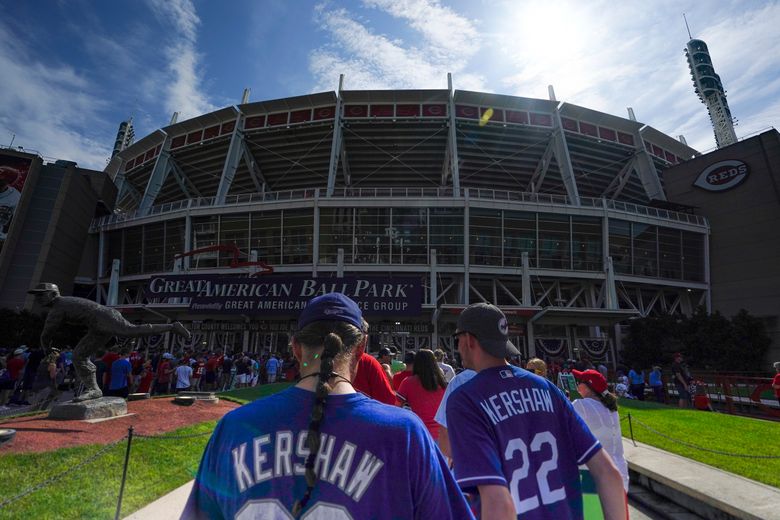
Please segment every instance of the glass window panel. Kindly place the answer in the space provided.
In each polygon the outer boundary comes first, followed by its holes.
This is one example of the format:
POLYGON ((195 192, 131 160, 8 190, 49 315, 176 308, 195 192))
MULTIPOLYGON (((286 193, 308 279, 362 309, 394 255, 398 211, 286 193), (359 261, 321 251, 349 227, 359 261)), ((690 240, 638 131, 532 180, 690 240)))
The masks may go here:
POLYGON ((353 263, 353 242, 354 208, 320 208, 320 215, 319 264, 335 264, 338 260, 338 248, 344 249, 344 263, 353 263))
POLYGON ((165 266, 165 270, 173 270, 175 262, 175 255, 184 252, 185 242, 185 235, 186 225, 184 219, 173 220, 167 221, 165 225, 165 254, 164 258, 165 266))
MULTIPOLYGON (((205 217, 192 217, 192 250, 200 249, 218 244, 219 236, 219 216, 207 216, 205 217)), ((193 269, 218 267, 218 251, 210 251, 197 254, 190 258, 190 268, 193 269)))
POLYGON ((392 208, 392 225, 391 236, 392 240, 391 255, 391 262, 402 264, 424 264, 428 263, 427 254, 427 208, 392 208))
POLYGON ((588 271, 603 271, 602 234, 602 219, 597 217, 572 216, 572 235, 573 243, 572 245, 574 269, 588 271))
POLYGON ((301 264, 312 263, 313 231, 313 209, 300 209, 298 210, 283 210, 283 264, 301 264))
POLYGON ((657 231, 656 226, 634 222, 632 226, 634 261, 634 274, 644 276, 658 276, 657 253, 657 231))
POLYGON ((142 265, 143 247, 143 226, 135 226, 137 227, 128 228, 124 230, 125 235, 123 252, 122 273, 126 275, 140 274, 142 265))
POLYGON ((681 239, 681 234, 680 230, 658 227, 659 261, 660 276, 663 278, 676 279, 681 279, 682 275, 682 262, 681 239))
POLYGON ((609 219, 609 254, 613 262, 613 268, 616 273, 631 274, 632 270, 631 230, 631 222, 613 219, 609 219))
POLYGON ((152 272, 158 272, 164 270, 164 222, 144 225, 144 250, 143 271, 147 273, 152 272))
POLYGON ((108 244, 107 249, 107 257, 105 265, 102 268, 102 276, 109 276, 112 268, 113 260, 118 258, 121 262, 122 256, 122 252, 123 230, 117 230, 107 233, 108 244))
POLYGON ((536 227, 536 214, 526 212, 504 211, 504 265, 509 266, 518 267, 522 266, 522 253, 527 251, 529 258, 529 267, 536 267, 537 260, 536 227))
POLYGON ((430 216, 429 233, 430 248, 437 250, 437 264, 463 264, 463 231, 464 225, 462 208, 430 208, 429 212, 430 216))
MULTIPOLYGON (((228 246, 235 244, 239 250, 237 261, 248 261, 249 255, 249 214, 243 214, 241 215, 225 215, 221 216, 220 225, 220 244, 228 246)), ((219 263, 223 266, 229 265, 233 259, 233 252, 221 251, 219 263)))
POLYGON ((476 265, 501 265, 502 246, 501 242, 502 224, 502 215, 500 210, 492 210, 472 208, 470 212, 469 235, 470 263, 476 265))
POLYGON ((356 222, 355 229, 356 244, 355 263, 369 264, 382 263, 390 263, 390 208, 355 208, 355 218, 356 222))
POLYGON ((271 265, 277 265, 281 263, 281 211, 276 212, 254 213, 251 216, 250 251, 256 249, 259 261, 263 261, 271 265))
POLYGON ((683 279, 690 281, 704 282, 704 241, 706 238, 704 234, 682 231, 682 238, 683 264, 683 279))
POLYGON ((538 214, 539 230, 539 265, 541 268, 556 269, 571 269, 570 236, 570 223, 568 215, 560 215, 544 213, 538 214))

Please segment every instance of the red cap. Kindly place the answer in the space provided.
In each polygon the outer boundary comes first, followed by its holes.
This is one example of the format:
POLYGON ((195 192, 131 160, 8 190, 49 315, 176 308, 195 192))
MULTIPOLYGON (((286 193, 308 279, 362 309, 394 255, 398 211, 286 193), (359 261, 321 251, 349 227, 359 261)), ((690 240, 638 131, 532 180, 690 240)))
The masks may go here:
POLYGON ((582 371, 572 370, 572 374, 574 375, 575 379, 586 384, 595 392, 599 394, 604 394, 607 390, 607 382, 603 375, 599 372, 590 368, 589 370, 582 371))

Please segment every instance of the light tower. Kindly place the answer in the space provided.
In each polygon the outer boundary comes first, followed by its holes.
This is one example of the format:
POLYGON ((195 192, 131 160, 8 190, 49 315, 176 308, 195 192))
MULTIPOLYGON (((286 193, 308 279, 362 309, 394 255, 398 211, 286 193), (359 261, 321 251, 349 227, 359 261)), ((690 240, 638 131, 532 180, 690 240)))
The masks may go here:
MULTIPOLYGON (((727 103, 726 96, 720 77, 715 72, 706 43, 701 40, 692 38, 688 28, 688 34, 691 38, 687 44, 685 52, 691 73, 695 91, 699 98, 707 107, 714 133, 717 147, 721 148, 737 142, 737 138, 734 129, 734 122, 727 103)), ((686 19, 686 28, 688 27, 686 19)))
POLYGON ((127 120, 120 123, 111 157, 113 157, 121 151, 133 144, 134 140, 133 118, 132 117, 127 120))

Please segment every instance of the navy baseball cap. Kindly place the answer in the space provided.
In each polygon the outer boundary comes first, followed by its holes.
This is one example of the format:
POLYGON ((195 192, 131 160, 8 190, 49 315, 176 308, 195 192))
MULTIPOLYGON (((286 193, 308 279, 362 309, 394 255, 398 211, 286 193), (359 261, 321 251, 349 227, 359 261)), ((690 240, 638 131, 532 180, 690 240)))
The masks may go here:
POLYGON ((461 313, 457 322, 456 335, 465 332, 470 334, 477 338, 481 347, 489 354, 495 357, 502 358, 521 354, 508 338, 508 325, 506 317, 498 307, 485 303, 475 303, 465 308, 461 313))
POLYGON ((318 321, 341 321, 349 323, 355 326, 362 331, 363 329, 361 308, 353 300, 341 293, 333 292, 311 299, 301 313, 298 322, 298 329, 300 330, 310 323, 318 321))

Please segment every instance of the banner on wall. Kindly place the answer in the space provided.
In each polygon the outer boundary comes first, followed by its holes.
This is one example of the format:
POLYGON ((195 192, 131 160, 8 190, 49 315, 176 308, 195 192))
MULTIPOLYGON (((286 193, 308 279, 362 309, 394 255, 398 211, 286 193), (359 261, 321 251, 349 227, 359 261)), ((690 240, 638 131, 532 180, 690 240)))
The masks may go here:
POLYGON ((260 278, 229 277, 218 275, 164 275, 152 277, 146 286, 146 296, 150 298, 190 298, 190 311, 207 314, 280 315, 298 314, 312 297, 333 292, 341 292, 356 301, 365 315, 416 316, 421 312, 423 297, 422 283, 420 277, 402 277, 372 276, 333 278, 298 276, 268 276, 260 278))
POLYGON ((0 157, 0 250, 1 252, 9 231, 14 214, 21 198, 21 194, 31 167, 34 156, 23 156, 13 155, 2 153, 0 157))

